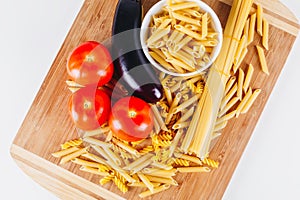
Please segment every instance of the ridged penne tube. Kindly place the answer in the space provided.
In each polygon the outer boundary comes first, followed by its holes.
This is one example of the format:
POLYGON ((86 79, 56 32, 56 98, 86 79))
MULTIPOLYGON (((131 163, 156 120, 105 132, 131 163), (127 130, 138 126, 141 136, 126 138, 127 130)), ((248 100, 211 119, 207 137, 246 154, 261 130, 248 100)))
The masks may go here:
POLYGON ((200 20, 191 18, 192 17, 188 17, 184 15, 178 14, 180 13, 173 12, 172 14, 174 18, 180 21, 183 21, 188 23, 193 24, 197 26, 201 26, 200 20))
POLYGON ((154 117, 153 121, 154 131, 157 135, 161 130, 160 125, 156 118, 154 117))
POLYGON ((81 166, 80 169, 82 171, 88 172, 94 174, 102 176, 107 176, 110 174, 107 172, 101 172, 97 170, 99 169, 95 168, 94 168, 86 166, 81 166))
POLYGON ((222 117, 225 113, 233 107, 233 105, 235 105, 239 100, 239 98, 237 97, 233 97, 226 105, 219 113, 218 117, 222 117))
POLYGON ((209 172, 211 171, 210 168, 206 167, 180 167, 176 169, 178 170, 178 171, 182 173, 198 172, 209 172))
POLYGON ((77 164, 90 167, 97 168, 102 165, 100 165, 100 164, 96 162, 92 162, 88 161, 78 158, 75 158, 71 160, 72 162, 77 164))
POLYGON ((150 159, 147 160, 143 162, 138 165, 137 165, 131 170, 131 174, 134 174, 142 170, 146 167, 150 165, 153 161, 150 159))
POLYGON ((253 43, 255 31, 256 17, 256 13, 255 13, 251 15, 250 19, 249 32, 248 37, 248 41, 247 41, 249 45, 252 41, 253 43))
POLYGON ((102 158, 98 156, 87 152, 87 153, 82 154, 81 156, 83 157, 91 160, 102 164, 106 164, 106 160, 105 160, 102 158))
POLYGON ((264 18, 263 19, 263 34, 262 43, 266 50, 269 50, 269 46, 268 42, 269 38, 269 25, 268 21, 264 18))
POLYGON ((237 91, 238 85, 237 87, 237 82, 226 95, 222 100, 221 103, 220 108, 221 110, 224 109, 224 108, 229 101, 234 95, 237 91))
POLYGON ((258 96, 261 92, 261 89, 256 89, 248 100, 245 104, 241 111, 242 114, 247 113, 245 112, 249 112, 248 111, 258 96))
POLYGON ((257 4, 257 13, 256 11, 257 17, 257 31, 260 36, 262 36, 262 21, 263 15, 262 17, 263 13, 263 9, 261 5, 259 4, 257 4))
POLYGON ((182 111, 194 103, 200 98, 201 94, 197 94, 191 98, 187 101, 186 101, 174 108, 174 113, 178 113, 178 112, 182 111))
POLYGON ((195 2, 182 2, 184 3, 174 4, 169 6, 170 10, 173 11, 181 10, 189 8, 198 7, 200 6, 195 2))
POLYGON ((137 157, 140 157, 140 155, 138 151, 134 148, 130 146, 129 145, 122 142, 114 138, 112 139, 113 143, 114 143, 118 146, 122 148, 124 150, 133 155, 137 157))
POLYGON ((213 132, 217 132, 225 128, 228 122, 229 121, 225 121, 221 123, 216 125, 213 130, 213 132))
POLYGON ((84 136, 82 137, 86 138, 84 137, 89 137, 99 135, 107 132, 111 130, 110 129, 107 125, 106 127, 102 127, 95 130, 89 131, 85 131, 84 136))
POLYGON ((201 29, 202 39, 203 39, 207 36, 208 30, 208 15, 209 14, 205 13, 202 15, 202 25, 201 23, 202 31, 201 29))
POLYGON ((190 121, 185 121, 187 122, 176 122, 172 127, 172 129, 176 130, 179 129, 185 128, 189 126, 190 125, 190 121))
POLYGON ((175 69, 173 68, 169 63, 165 61, 165 59, 161 57, 157 54, 155 52, 151 52, 151 50, 149 53, 151 57, 161 65, 167 69, 171 71, 175 69))
POLYGON ((236 80, 236 78, 237 77, 234 76, 230 77, 230 78, 226 84, 224 92, 224 94, 227 94, 232 87, 236 80))
POLYGON ((238 65, 237 64, 238 62, 242 52, 244 48, 247 41, 247 39, 248 35, 243 35, 243 36, 239 42, 238 48, 235 54, 234 64, 238 65))
POLYGON ((113 151, 112 152, 110 148, 104 147, 103 148, 103 149, 113 162, 119 166, 123 165, 122 164, 122 162, 119 156, 120 155, 115 154, 113 151))
POLYGON ((236 65, 235 63, 233 66, 233 72, 236 73, 240 66, 242 62, 246 56, 248 52, 248 48, 246 47, 245 47, 242 52, 240 57, 236 65))
POLYGON ((254 69, 253 65, 251 63, 248 68, 244 83, 243 88, 244 92, 246 93, 249 87, 250 83, 251 80, 253 75, 254 69))
POLYGON ((168 177, 175 176, 176 174, 176 169, 167 170, 155 168, 145 168, 141 171, 145 174, 148 174, 153 176, 162 177, 168 177))
POLYGON ((111 144, 110 144, 106 142, 104 142, 100 140, 90 137, 87 137, 83 138, 83 140, 84 141, 90 144, 96 145, 102 147, 111 147, 111 144))
POLYGON ((145 175, 148 179, 149 180, 152 182, 155 182, 168 184, 177 186, 179 184, 171 177, 166 178, 164 177, 158 177, 150 175, 145 175))
POLYGON ((239 104, 236 110, 236 116, 237 118, 240 114, 243 108, 251 96, 252 94, 252 88, 250 87, 247 92, 243 99, 242 100, 239 104))
POLYGON ((241 101, 242 97, 243 91, 244 80, 245 74, 244 76, 244 71, 240 68, 239 68, 238 83, 237 93, 237 97, 239 97, 241 101))
POLYGON ((60 164, 63 164, 77 157, 78 157, 83 154, 87 152, 88 147, 86 147, 81 149, 80 149, 74 152, 63 157, 62 158, 60 162, 60 164))
POLYGON ((170 158, 173 154, 176 148, 183 133, 183 130, 181 129, 179 129, 176 134, 173 140, 171 145, 170 146, 169 150, 170 152, 169 156, 170 158))
POLYGON ((171 170, 173 167, 172 166, 157 162, 153 162, 151 165, 151 166, 166 170, 171 170))
POLYGON ((109 166, 115 170, 114 172, 117 176, 119 173, 120 177, 119 178, 123 177, 121 178, 123 178, 130 183, 132 183, 138 181, 131 176, 125 171, 120 167, 115 164, 114 162, 109 161, 107 162, 109 166))
POLYGON ((190 118, 193 114, 195 109, 196 108, 192 107, 186 112, 184 112, 182 116, 180 117, 182 118, 179 118, 178 122, 184 122, 190 118))
POLYGON ((114 162, 111 158, 104 150, 104 149, 99 146, 95 145, 91 145, 91 146, 97 153, 103 157, 105 157, 103 158, 107 160, 105 161, 110 161, 114 162))
POLYGON ((174 28, 179 31, 197 40, 201 40, 202 39, 202 35, 200 35, 200 34, 189 29, 181 25, 175 25, 174 28))
POLYGON ((223 123, 225 121, 227 121, 233 118, 236 114, 236 110, 235 110, 231 112, 222 117, 217 119, 216 124, 217 125, 223 123))
MULTIPOLYGON (((147 187, 143 182, 136 182, 134 183, 128 183, 127 185, 131 187, 144 187, 142 188, 147 187)), ((160 186, 160 183, 153 183, 152 181, 152 186, 153 184, 154 188, 160 186)))
POLYGON ((187 160, 197 164, 202 165, 202 164, 199 158, 197 157, 192 156, 183 154, 178 152, 175 152, 174 155, 176 158, 179 158, 187 160))
POLYGON ((266 59, 263 48, 261 48, 261 47, 257 45, 258 46, 256 46, 259 58, 262 71, 266 74, 269 75, 269 71, 267 65, 266 59))
POLYGON ((186 53, 182 51, 170 51, 170 53, 174 58, 178 59, 188 65, 192 67, 193 68, 195 68, 194 59, 192 56, 193 55, 185 55, 186 53))
POLYGON ((159 186, 154 188, 153 191, 147 190, 149 191, 145 191, 139 194, 140 199, 141 198, 144 198, 152 195, 163 191, 169 189, 170 185, 165 184, 161 186, 159 186))
POLYGON ((168 28, 158 29, 154 32, 152 34, 148 39, 147 42, 148 45, 150 45, 154 43, 165 36, 166 35, 170 32, 171 28, 171 26, 166 27, 168 28))
POLYGON ((79 148, 77 147, 72 147, 70 148, 61 150, 57 152, 53 153, 52 152, 52 156, 57 158, 65 156, 79 150, 79 148))
POLYGON ((123 168, 123 169, 128 170, 133 170, 134 168, 135 167, 148 160, 152 158, 150 157, 153 157, 153 154, 149 153, 150 154, 147 154, 137 159, 128 165, 123 168))
POLYGON ((152 183, 150 181, 145 175, 141 173, 137 173, 137 174, 140 179, 147 187, 151 192, 152 194, 154 190, 154 187, 152 183))
POLYGON ((185 9, 184 12, 188 13, 194 17, 199 18, 203 17, 202 16, 202 15, 199 11, 192 9, 185 9))
MULTIPOLYGON (((193 31, 200 31, 201 30, 201 26, 199 26, 191 24, 187 24, 186 23, 185 28, 189 29, 193 31)), ((200 21, 199 22, 200 24, 200 21)))
POLYGON ((151 105, 151 109, 156 119, 160 125, 161 129, 165 131, 168 131, 168 129, 165 124, 163 119, 162 118, 160 113, 156 105, 151 105))
POLYGON ((248 18, 244 27, 244 28, 243 32, 244 36, 248 37, 249 32, 250 18, 248 18))

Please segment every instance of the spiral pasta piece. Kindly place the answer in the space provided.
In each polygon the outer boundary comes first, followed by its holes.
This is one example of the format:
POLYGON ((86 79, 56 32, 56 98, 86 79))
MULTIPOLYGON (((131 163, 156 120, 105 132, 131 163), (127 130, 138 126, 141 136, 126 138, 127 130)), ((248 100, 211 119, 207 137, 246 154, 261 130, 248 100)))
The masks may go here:
POLYGON ((152 151, 154 151, 154 147, 151 145, 145 147, 139 151, 141 155, 144 155, 152 151))
POLYGON ((158 134, 158 138, 159 136, 161 140, 172 140, 173 138, 173 134, 169 132, 163 131, 162 132, 158 134))
POLYGON ((190 162, 187 160, 179 158, 173 159, 174 162, 172 163, 177 165, 180 166, 187 166, 185 167, 190 166, 190 162))
POLYGON ((98 171, 103 172, 108 172, 112 170, 110 167, 102 164, 99 164, 98 169, 98 171))
POLYGON ((218 168, 219 164, 219 162, 208 158, 206 158, 202 160, 202 163, 214 168, 218 168))
POLYGON ((99 183, 102 185, 103 185, 113 180, 115 176, 114 174, 110 174, 104 177, 105 178, 100 179, 99 183))
POLYGON ((126 181, 125 177, 122 176, 118 171, 114 171, 113 173, 115 177, 116 178, 121 182, 124 184, 126 183, 126 181))
POLYGON ((114 182, 117 187, 118 187, 121 192, 126 193, 128 190, 128 186, 123 182, 115 176, 114 178, 114 182))
POLYGON ((171 145, 171 141, 169 140, 162 140, 158 135, 154 135, 152 138, 152 142, 153 146, 157 146, 155 147, 159 146, 163 147, 167 147, 171 145))
POLYGON ((76 139, 68 141, 63 144, 61 144, 61 149, 65 150, 63 149, 68 149, 68 148, 81 145, 83 142, 84 141, 80 138, 78 139, 76 139))

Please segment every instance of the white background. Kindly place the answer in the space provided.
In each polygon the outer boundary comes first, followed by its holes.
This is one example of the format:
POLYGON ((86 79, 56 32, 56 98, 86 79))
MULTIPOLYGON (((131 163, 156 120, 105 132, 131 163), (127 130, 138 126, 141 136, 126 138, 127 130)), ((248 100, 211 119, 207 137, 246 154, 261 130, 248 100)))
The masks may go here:
MULTIPOLYGON (((0 108, 0 161, 1 165, 0 174, 1 197, 9 199, 35 199, 52 200, 57 198, 52 194, 27 177, 15 164, 9 154, 9 148, 24 118, 67 34, 84 0, 49 0, 45 1, 35 0, 0 0, 0 85, 1 89, 0 108)), ((224 196, 225 200, 280 199, 300 199, 300 133, 299 129, 300 97, 300 60, 299 56, 300 48, 300 38, 296 42, 284 69, 268 102, 250 141, 236 170, 224 196)), ((300 2, 295 0, 282 0, 295 14, 300 19, 300 2)))

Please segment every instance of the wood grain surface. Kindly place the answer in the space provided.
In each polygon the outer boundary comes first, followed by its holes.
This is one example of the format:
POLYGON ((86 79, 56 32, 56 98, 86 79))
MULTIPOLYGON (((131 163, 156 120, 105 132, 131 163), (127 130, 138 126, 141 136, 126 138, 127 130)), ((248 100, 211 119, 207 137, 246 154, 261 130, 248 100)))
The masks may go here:
MULTIPOLYGON (((67 78, 66 67, 66 59, 73 48, 79 44, 88 40, 104 41, 111 37, 111 30, 115 8, 117 4, 117 0, 106 1, 102 0, 86 0, 62 46, 33 103, 11 147, 11 154, 21 169, 39 183, 62 199, 140 199, 137 195, 143 190, 135 188, 123 195, 113 184, 108 184, 103 187, 99 185, 99 177, 80 171, 79 166, 72 163, 59 165, 59 160, 51 156, 51 153, 58 150, 62 142, 79 137, 68 114, 67 103, 70 93, 65 83, 67 78)), ((198 173, 179 174, 174 178, 179 182, 179 187, 172 187, 166 191, 155 195, 148 199, 221 199, 243 152, 248 142, 279 75, 285 63, 299 30, 298 21, 290 11, 277 0, 257 0, 265 7, 267 17, 270 24, 270 50, 265 53, 269 67, 270 75, 266 75, 260 71, 259 60, 254 46, 260 43, 260 38, 257 34, 254 41, 249 48, 249 52, 242 65, 243 70, 251 62, 255 68, 255 72, 251 84, 253 88, 262 88, 261 94, 248 114, 242 115, 237 119, 231 120, 209 155, 220 162, 220 167, 210 173, 202 174, 198 173)), ((223 26, 225 25, 230 9, 231 0, 205 0, 216 12, 220 19, 223 26)), ((158 0, 144 0, 143 5, 146 12, 158 0)))

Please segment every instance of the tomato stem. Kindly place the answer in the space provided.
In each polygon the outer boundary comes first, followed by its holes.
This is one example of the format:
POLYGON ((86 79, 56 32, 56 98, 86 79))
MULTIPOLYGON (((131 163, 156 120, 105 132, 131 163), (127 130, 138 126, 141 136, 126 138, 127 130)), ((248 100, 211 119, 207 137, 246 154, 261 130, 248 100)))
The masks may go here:
POLYGON ((135 111, 129 111, 129 117, 131 118, 135 118, 137 114, 135 111))
POLYGON ((91 102, 86 100, 86 102, 85 100, 83 107, 84 105, 84 109, 90 109, 92 107, 92 103, 91 102))

